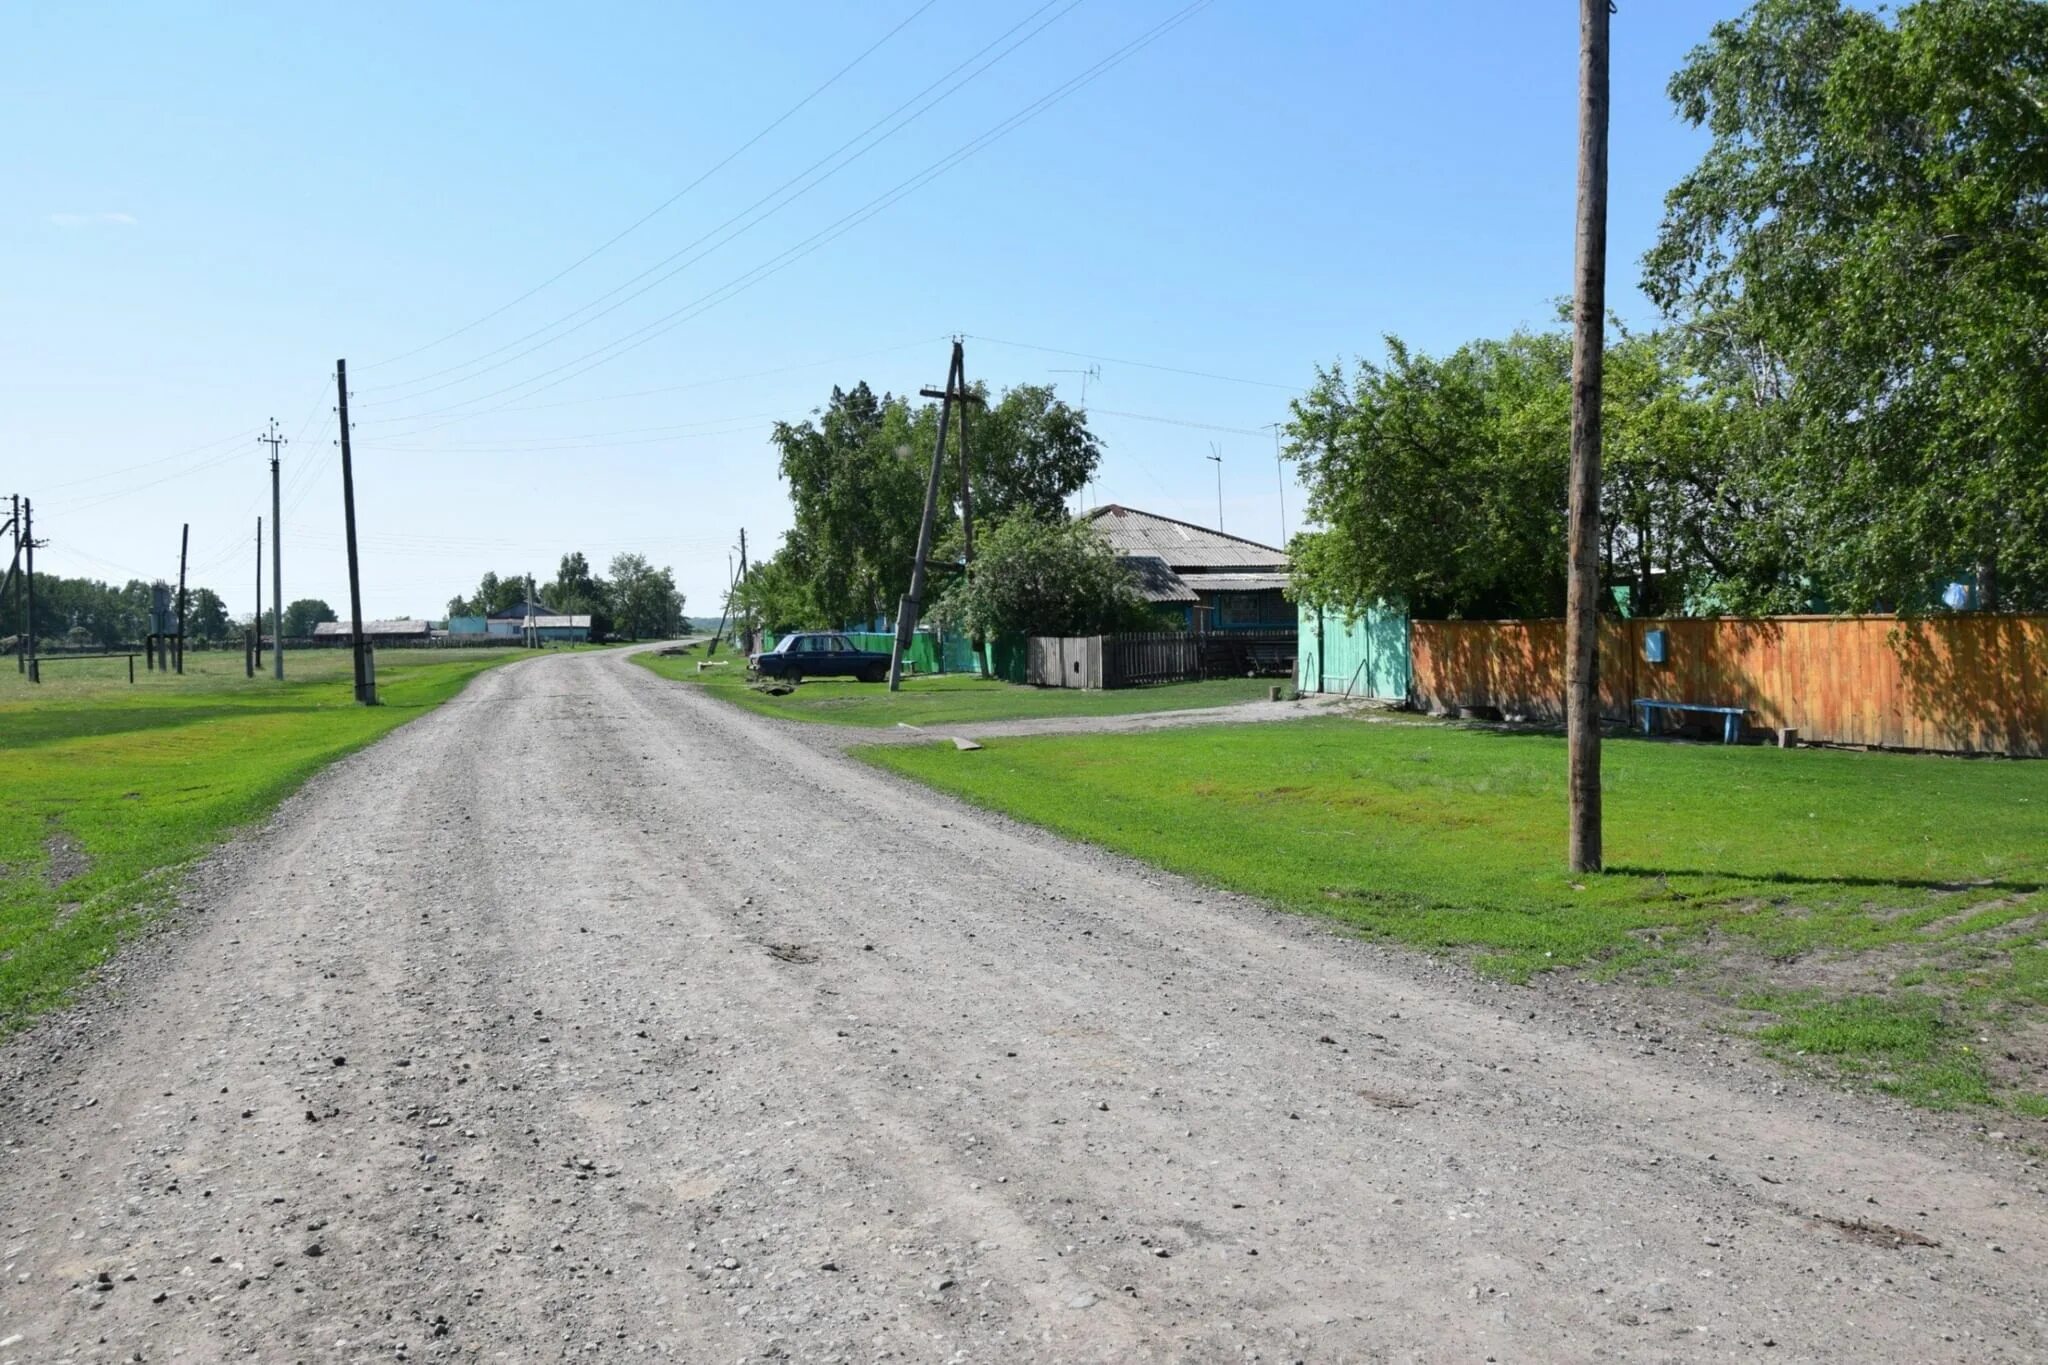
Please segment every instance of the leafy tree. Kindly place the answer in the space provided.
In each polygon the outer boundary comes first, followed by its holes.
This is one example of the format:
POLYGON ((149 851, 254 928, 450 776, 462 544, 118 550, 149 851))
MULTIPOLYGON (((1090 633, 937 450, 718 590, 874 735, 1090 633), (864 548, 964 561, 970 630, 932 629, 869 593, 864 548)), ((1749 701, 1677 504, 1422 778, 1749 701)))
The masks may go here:
POLYGON ((834 626, 892 611, 907 585, 922 507, 930 446, 918 455, 914 415, 902 399, 876 394, 863 382, 850 390, 834 388, 826 408, 801 424, 777 423, 771 438, 781 451, 780 470, 789 486, 794 523, 782 550, 788 570, 802 578, 809 607, 818 613, 821 624, 834 626))
MULTIPOLYGON (((1405 601, 1420 615, 1547 617, 1563 609, 1565 482, 1569 460, 1570 342, 1566 332, 1522 332, 1500 340, 1477 340, 1440 359, 1421 354, 1390 337, 1385 363, 1326 370, 1294 408, 1288 448, 1302 466, 1311 519, 1326 528, 1295 538, 1295 591, 1309 602, 1357 610, 1385 600, 1405 601)), ((1749 529, 1771 494, 1748 475, 1740 423, 1692 369, 1685 348, 1665 333, 1631 334, 1617 326, 1609 342, 1604 384, 1603 581, 1626 594, 1635 614, 1685 611, 1697 604, 1747 606, 1747 584, 1784 573, 1784 559, 1765 553, 1773 543, 1749 529)))
POLYGON ((1563 552, 1569 411, 1569 341, 1562 333, 1518 333, 1504 341, 1475 341, 1438 360, 1388 337, 1385 363, 1321 369, 1307 395, 1295 401, 1286 436, 1308 492, 1307 519, 1328 529, 1294 538, 1297 591, 1309 602, 1360 609, 1382 600, 1408 601, 1418 612, 1475 615, 1542 615, 1554 612, 1563 601, 1563 552))
MULTIPOLYGON (((908 586, 940 411, 935 402, 913 407, 903 399, 873 392, 864 382, 847 391, 835 387, 826 407, 804 423, 777 423, 774 434, 795 520, 754 605, 761 617, 826 628, 893 613, 908 586)), ((1050 386, 1021 386, 970 412, 966 438, 978 525, 987 527, 1017 514, 1051 520, 1064 516, 1064 502, 1093 472, 1101 457, 1101 443, 1086 427, 1084 414, 1058 400, 1050 386)), ((958 477, 961 425, 950 427, 935 543, 957 531, 961 514, 958 477)))
POLYGON ((516 606, 526 599, 526 574, 516 573, 501 577, 493 572, 486 572, 481 579, 476 593, 469 598, 455 597, 448 602, 448 615, 453 616, 487 616, 516 606))
MULTIPOLYGON (((2048 5, 2023 0, 1918 0, 1887 16, 1834 0, 1761 0, 1691 54, 1669 87, 1681 116, 1713 136, 1702 161, 1671 191, 1659 240, 1646 258, 1646 289, 1689 332, 1707 373, 1735 400, 1736 446, 1773 449, 1772 459, 1735 465, 1770 496, 1758 521, 1759 553, 1795 548, 1800 573, 1837 608, 1927 607, 1943 582, 1976 574, 1988 606, 2048 604, 2048 306, 2048 5)), ((1783 579, 1747 584, 1758 601, 1788 596, 1783 579)))
POLYGON ((286 606, 283 618, 283 632, 289 638, 300 638, 312 636, 315 625, 338 620, 336 613, 325 601, 318 599, 298 599, 286 606))
POLYGON ((932 613, 937 619, 982 638, 1000 635, 1092 635, 1153 626, 1153 613, 1139 593, 1134 575, 1091 528, 1077 523, 1017 515, 995 527, 978 546, 973 575, 955 578, 942 593, 932 613))
POLYGON ((592 574, 585 556, 577 551, 562 556, 555 579, 540 587, 540 599, 552 611, 563 615, 590 615, 592 638, 601 638, 612 632, 610 585, 592 574))
POLYGON ((611 613, 615 627, 630 637, 636 639, 672 633, 678 629, 684 606, 684 595, 676 590, 671 569, 666 567, 656 570, 643 555, 621 552, 612 559, 609 571, 611 613))
POLYGON ((210 642, 226 638, 229 626, 229 615, 224 603, 212 589, 200 587, 193 590, 188 601, 186 627, 187 635, 210 642))
MULTIPOLYGON (((977 522, 996 523, 1022 513, 1046 521, 1064 519, 1067 500, 1091 478, 1102 457, 1101 441, 1086 425, 1085 413, 1062 402, 1051 385, 1024 385, 1006 390, 998 400, 970 410, 967 433, 977 522)), ((920 413, 920 435, 931 429, 916 447, 927 456, 936 437, 936 406, 920 413)), ((948 447, 958 450, 958 426, 948 447)), ((957 497, 951 505, 957 520, 957 497)))

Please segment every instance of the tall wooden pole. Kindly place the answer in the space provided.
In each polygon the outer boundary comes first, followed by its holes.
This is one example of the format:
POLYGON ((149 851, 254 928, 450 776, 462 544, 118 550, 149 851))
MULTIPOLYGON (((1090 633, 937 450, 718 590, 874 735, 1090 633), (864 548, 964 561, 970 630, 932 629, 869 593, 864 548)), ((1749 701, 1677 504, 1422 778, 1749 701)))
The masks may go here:
POLYGON ((912 643, 921 610, 935 528, 937 501, 946 459, 946 444, 955 395, 964 384, 963 343, 956 339, 954 343, 939 417, 936 443, 930 469, 909 589, 899 605, 888 683, 891 692, 900 690, 903 657, 912 643))
POLYGON ((1598 677, 1598 633, 1600 578, 1601 403, 1603 366, 1609 102, 1609 44, 1610 0, 1581 0, 1580 102, 1570 468, 1566 683, 1569 808, 1569 869, 1575 873, 1599 871, 1603 864, 1598 677))
POLYGON ((376 699, 368 674, 365 649, 353 490, 351 444, 345 358, 336 362, 339 437, 344 503, 345 526, 352 620, 352 644, 355 700, 360 704, 375 705, 376 699))
MULTIPOLYGON (((277 422, 272 418, 268 435, 258 440, 270 446, 272 567, 272 670, 274 680, 283 681, 281 557, 281 529, 279 448, 289 440, 278 435, 277 422)), ((260 665, 261 616, 259 611, 257 623, 260 665)))
POLYGON ((252 619, 254 641, 251 674, 262 665, 262 609, 263 517, 259 514, 256 520, 255 543, 256 568, 255 575, 255 609, 252 619))
POLYGON ((40 682, 39 671, 36 660, 34 551, 36 544, 33 533, 32 500, 24 498, 21 504, 21 524, 25 557, 25 569, 26 609, 24 618, 25 634, 25 668, 30 682, 40 682))
POLYGON ((189 523, 184 523, 181 530, 181 542, 179 580, 175 605, 177 624, 177 633, 175 645, 175 671, 182 676, 184 662, 187 606, 186 576, 189 542, 189 523))

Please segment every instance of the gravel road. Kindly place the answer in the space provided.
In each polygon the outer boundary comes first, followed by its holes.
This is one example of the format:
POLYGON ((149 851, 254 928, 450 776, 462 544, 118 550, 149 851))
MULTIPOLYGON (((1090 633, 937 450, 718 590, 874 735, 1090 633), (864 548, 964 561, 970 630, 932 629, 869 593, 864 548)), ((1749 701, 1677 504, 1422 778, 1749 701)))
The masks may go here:
POLYGON ((494 669, 443 708, 327 772, 201 874, 179 921, 125 959, 116 991, 0 1052, 0 1361, 1034 1361, 2023 1360, 2048 1358, 2042 1171, 2004 1147, 1870 1103, 1780 1083, 1730 1049, 1611 1027, 1538 991, 1497 988, 960 807, 608 654, 576 654, 494 669))

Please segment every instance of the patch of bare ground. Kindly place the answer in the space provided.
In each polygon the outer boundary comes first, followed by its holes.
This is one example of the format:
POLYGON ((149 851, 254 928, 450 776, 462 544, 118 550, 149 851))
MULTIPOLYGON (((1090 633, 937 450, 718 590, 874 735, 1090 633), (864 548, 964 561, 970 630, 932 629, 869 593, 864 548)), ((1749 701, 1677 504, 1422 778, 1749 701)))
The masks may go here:
POLYGON ((69 833, 59 830, 47 836, 43 843, 48 859, 44 872, 45 881, 52 888, 60 887, 71 880, 90 871, 92 866, 91 858, 69 833))

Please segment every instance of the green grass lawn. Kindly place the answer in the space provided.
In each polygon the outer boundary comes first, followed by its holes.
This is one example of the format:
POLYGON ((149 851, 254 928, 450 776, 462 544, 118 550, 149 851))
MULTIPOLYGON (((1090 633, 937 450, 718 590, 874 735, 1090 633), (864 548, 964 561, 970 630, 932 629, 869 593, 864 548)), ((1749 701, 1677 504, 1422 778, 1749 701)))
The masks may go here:
POLYGON ((117 943, 166 900, 183 868, 237 826, 261 817, 314 771, 452 697, 476 673, 526 652, 514 650, 382 651, 377 657, 381 707, 360 708, 351 701, 349 652, 334 650, 288 654, 286 682, 244 679, 239 651, 189 652, 184 676, 143 673, 129 686, 124 660, 80 661, 47 665, 42 686, 30 687, 8 660, 0 661, 0 925, 0 1036, 60 1001, 117 943))
POLYGON ((787 696, 772 695, 749 687, 744 658, 721 646, 717 659, 732 659, 732 667, 698 672, 696 663, 706 657, 700 645, 683 655, 636 654, 634 661, 664 677, 698 685, 718 696, 765 715, 852 726, 885 727, 900 723, 935 727, 1027 718, 1116 715, 1217 706, 1264 698, 1272 679, 1233 679, 1106 691, 1033 688, 967 674, 904 678, 902 690, 892 695, 885 686, 840 679, 809 679, 787 696))
POLYGON ((975 754, 945 746, 867 747, 860 756, 983 805, 1296 910, 1336 917, 1370 934, 1423 948, 1471 954, 1480 969, 1519 979, 1556 967, 1689 986, 1722 1001, 1776 1053, 1825 1065, 1929 1105, 1999 1101, 2039 1112, 2039 1069, 2048 1056, 2048 763, 1615 740, 1604 751, 1606 874, 1574 879, 1564 873, 1565 753, 1560 737, 1432 724, 1388 724, 1332 717, 1284 725, 996 741, 975 754))

